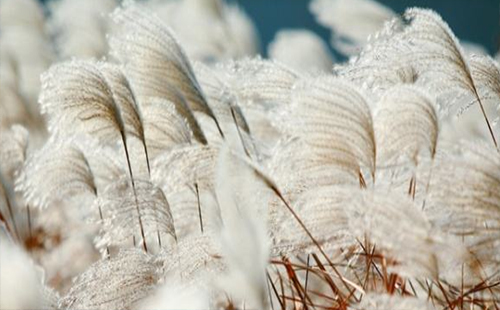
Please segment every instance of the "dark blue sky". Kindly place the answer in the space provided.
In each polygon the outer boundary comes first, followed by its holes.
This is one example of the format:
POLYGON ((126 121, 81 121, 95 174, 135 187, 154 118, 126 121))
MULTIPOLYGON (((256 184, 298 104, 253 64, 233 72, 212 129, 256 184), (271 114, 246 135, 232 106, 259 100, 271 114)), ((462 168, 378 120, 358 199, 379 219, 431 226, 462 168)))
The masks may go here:
MULTIPOLYGON (((478 43, 486 47, 490 53, 497 51, 500 38, 500 0, 379 0, 383 4, 387 5, 397 12, 403 12, 405 8, 415 6, 433 9, 442 15, 443 19, 447 22, 459 38, 478 43)), ((309 0, 230 0, 240 4, 253 19, 259 31, 264 49, 273 38, 276 31, 281 28, 307 28, 313 30, 326 40, 329 40, 330 32, 317 24, 308 9, 309 0)))

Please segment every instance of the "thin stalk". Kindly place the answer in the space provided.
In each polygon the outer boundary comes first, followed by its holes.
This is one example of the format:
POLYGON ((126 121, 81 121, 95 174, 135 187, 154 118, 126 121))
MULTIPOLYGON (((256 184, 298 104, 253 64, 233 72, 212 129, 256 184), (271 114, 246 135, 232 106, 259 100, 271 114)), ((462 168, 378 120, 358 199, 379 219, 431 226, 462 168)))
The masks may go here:
POLYGON ((138 201, 136 190, 135 183, 132 170, 131 165, 128 149, 125 136, 124 133, 121 133, 122 140, 126 157, 128 168, 132 186, 135 201, 137 214, 138 214, 138 218, 140 229, 142 240, 142 244, 145 251, 147 253, 148 251, 143 224, 138 201))
POLYGON ((305 278, 304 291, 306 299, 308 298, 307 293, 308 280, 309 276, 310 260, 310 256, 308 253, 307 257, 306 268, 306 274, 305 278))
POLYGON ((350 285, 364 294, 364 290, 357 285, 346 279, 342 276, 328 256, 324 251, 318 241, 314 237, 307 227, 305 225, 298 215, 288 203, 277 188, 273 186, 271 188, 293 216, 301 227, 311 240, 318 249, 321 254, 325 259, 333 270, 336 275, 341 281, 345 288, 351 293, 351 288, 348 286, 350 285))
POLYGON ((251 156, 244 142, 242 134, 236 118, 236 116, 233 108, 231 105, 231 108, 230 108, 233 121, 237 130, 238 135, 245 153, 250 159, 251 157, 251 156))
POLYGON ((497 141, 494 134, 492 127, 485 111, 484 107, 477 90, 475 85, 473 83, 473 90, 474 94, 478 100, 478 103, 481 110, 483 116, 485 120, 491 137, 493 142, 496 149, 500 152, 500 150, 498 147, 497 141))
POLYGON ((27 220, 28 226, 29 236, 30 238, 34 237, 32 235, 32 231, 31 216, 30 207, 28 203, 27 206, 27 220))
POLYGON ((199 215, 199 219, 201 231, 202 235, 204 233, 203 222, 201 208, 201 204, 199 194, 199 190, 198 185, 199 184, 195 183, 195 187, 197 198, 198 211, 199 215))
MULTIPOLYGON (((99 215, 101 222, 103 222, 103 215, 100 203, 99 204, 99 200, 97 203, 98 207, 99 215)), ((106 248, 107 257, 110 257, 110 253, 109 248, 107 245, 106 248)), ((135 247, 135 244, 134 245, 135 247)))
POLYGON ((6 194, 5 199, 6 203, 10 218, 11 218, 12 226, 17 240, 20 240, 20 237, 14 217, 11 203, 9 197, 8 198, 6 194))
POLYGON ((277 299, 280 304, 282 310, 285 309, 285 306, 282 301, 276 288, 276 287, 273 282, 268 272, 266 272, 267 277, 268 279, 268 283, 270 283, 274 293, 277 299))

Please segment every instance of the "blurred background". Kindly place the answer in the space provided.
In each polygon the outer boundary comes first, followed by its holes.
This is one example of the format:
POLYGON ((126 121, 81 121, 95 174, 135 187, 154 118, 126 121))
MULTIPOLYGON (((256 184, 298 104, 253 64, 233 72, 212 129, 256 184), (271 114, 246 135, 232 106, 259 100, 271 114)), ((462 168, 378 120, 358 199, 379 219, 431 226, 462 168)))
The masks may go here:
MULTIPOLYGON (((500 0, 380 0, 378 1, 398 13, 402 13, 405 8, 414 6, 431 8, 438 12, 450 26, 459 39, 482 45, 490 54, 495 54, 500 45, 500 0)), ((327 43, 330 39, 330 30, 318 24, 309 9, 311 0, 225 0, 230 3, 236 3, 245 11, 254 22, 260 37, 260 48, 263 55, 267 54, 267 46, 273 39, 278 31, 284 28, 296 29, 305 28, 317 33, 327 43)), ((343 57, 330 47, 332 52, 336 55, 338 59, 343 57)), ((49 1, 40 0, 44 3, 49 1)))
MULTIPOLYGON (((497 52, 500 42, 500 0, 379 0, 378 2, 388 6, 396 12, 401 13, 408 7, 416 6, 420 7, 431 8, 438 12, 449 25, 459 38, 482 45, 491 53, 497 52)), ((317 23, 308 8, 310 0, 231 0, 244 8, 256 24, 264 46, 271 42, 276 32, 282 28, 307 28, 319 34, 325 41, 329 41, 330 31, 317 23)))

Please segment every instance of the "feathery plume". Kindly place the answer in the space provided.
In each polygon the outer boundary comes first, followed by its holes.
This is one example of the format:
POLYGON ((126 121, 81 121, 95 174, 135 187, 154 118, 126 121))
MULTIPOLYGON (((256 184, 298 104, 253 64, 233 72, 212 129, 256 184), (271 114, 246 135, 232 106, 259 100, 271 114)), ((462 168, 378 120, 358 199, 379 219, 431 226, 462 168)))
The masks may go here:
POLYGON ((162 190, 155 186, 150 181, 136 180, 135 185, 135 191, 130 186, 130 182, 126 179, 122 179, 117 181, 109 186, 99 198, 99 203, 102 208, 104 215, 104 220, 102 230, 102 236, 98 238, 98 246, 107 245, 113 245, 122 246, 126 244, 130 244, 137 231, 141 231, 141 236, 144 240, 134 237, 134 240, 147 244, 152 244, 151 240, 156 240, 161 248, 161 243, 167 241, 169 236, 176 240, 176 234, 172 215, 169 204, 162 190))
POLYGON ((361 93, 356 90, 354 86, 341 80, 329 77, 321 77, 297 85, 293 93, 292 122, 289 126, 291 135, 300 137, 309 148, 315 159, 326 164, 332 164, 344 167, 355 175, 361 175, 361 168, 366 168, 369 173, 373 175, 375 170, 375 162, 376 152, 374 134, 371 113, 367 101, 361 93))
POLYGON ((318 35, 305 29, 295 30, 282 30, 278 32, 273 40, 268 47, 268 52, 270 58, 280 62, 294 69, 299 72, 308 73, 328 72, 332 70, 334 57, 330 54, 327 46, 318 35))
POLYGON ((419 155, 424 151, 428 152, 431 157, 434 157, 436 150, 438 138, 438 118, 434 106, 434 102, 417 87, 409 86, 397 86, 387 91, 378 103, 374 118, 374 123, 378 153, 377 158, 380 164, 389 164, 393 160, 403 157, 410 159, 415 164, 417 164, 419 155))
MULTIPOLYGON (((446 93, 450 91, 450 87, 466 91, 474 97, 481 110, 492 139, 494 145, 498 148, 496 138, 492 130, 490 122, 484 108, 481 96, 478 91, 478 86, 472 75, 471 69, 466 57, 459 44, 457 39, 449 27, 438 14, 431 10, 415 8, 411 8, 406 10, 404 17, 409 24, 401 33, 401 39, 405 40, 414 46, 413 54, 408 55, 416 65, 421 80, 425 83, 432 83, 432 88, 437 88, 438 93, 446 93), (433 75, 432 79, 429 75, 433 75)), ((468 107, 460 107, 462 111, 468 107)))
POLYGON ((498 246, 500 227, 499 215, 500 209, 500 196, 498 190, 500 183, 500 156, 494 149, 480 144, 463 144, 459 153, 438 157, 431 180, 426 206, 426 212, 433 223, 446 232, 463 238, 465 244, 475 259, 471 263, 474 268, 479 260, 483 265, 492 264, 497 267, 500 260, 500 256, 494 251, 498 246))
POLYGON ((125 8, 116 10, 113 14, 113 19, 123 29, 118 34, 112 37, 110 42, 111 53, 125 65, 127 74, 130 78, 135 91, 139 97, 150 96, 171 99, 170 87, 176 87, 185 98, 192 111, 199 111, 206 114, 214 120, 220 130, 217 120, 211 108, 208 104, 195 77, 189 60, 169 29, 155 16, 151 16, 132 5, 125 8))
POLYGON ((66 309, 128 309, 135 303, 152 293, 158 282, 159 278, 157 271, 158 267, 153 258, 138 249, 121 250, 118 255, 110 259, 101 260, 92 265, 82 274, 75 279, 73 285, 67 295, 62 298, 59 306, 66 309))
POLYGON ((4 172, 5 176, 8 180, 13 181, 16 174, 18 172, 25 160, 27 151, 29 134, 25 127, 18 125, 14 125, 7 131, 0 130, 0 169, 4 172))
POLYGON ((16 181, 16 190, 22 192, 27 204, 43 208, 48 207, 58 201, 66 199, 71 196, 88 195, 96 199, 97 193, 97 189, 89 162, 78 146, 71 142, 63 143, 52 140, 46 143, 43 147, 28 158, 20 175, 16 181))
POLYGON ((389 8, 373 0, 315 0, 310 3, 309 9, 315 16, 317 22, 326 27, 331 29, 332 33, 331 42, 332 46, 344 54, 351 55, 359 52, 367 42, 368 38, 382 28, 385 22, 396 16, 396 13, 389 8))

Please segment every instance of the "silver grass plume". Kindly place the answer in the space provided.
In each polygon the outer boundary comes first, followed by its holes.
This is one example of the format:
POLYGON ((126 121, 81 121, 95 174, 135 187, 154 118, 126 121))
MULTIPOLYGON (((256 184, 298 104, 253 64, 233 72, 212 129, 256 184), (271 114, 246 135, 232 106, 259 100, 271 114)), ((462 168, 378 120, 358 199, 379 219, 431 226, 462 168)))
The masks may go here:
MULTIPOLYGON (((127 139, 127 133, 132 132, 136 136, 141 137, 144 133, 139 131, 143 126, 137 126, 140 122, 133 96, 129 87, 125 83, 127 79, 116 80, 116 76, 111 76, 110 67, 91 61, 72 61, 72 62, 55 65, 41 77, 43 88, 40 97, 40 102, 42 106, 42 112, 49 116, 49 128, 54 135, 65 136, 75 135, 80 130, 104 143, 113 145, 117 140, 121 140, 124 150, 132 187, 135 192, 135 187, 130 154, 127 139), (102 72, 108 70, 106 74, 102 72)), ((147 251, 146 239, 142 237, 144 250, 147 251)), ((141 140, 146 151, 145 140, 141 140)), ((142 224, 140 223, 142 236, 143 234, 142 224)), ((122 77, 120 72, 117 77, 122 77)), ((140 213, 138 219, 141 222, 140 213)), ((137 204, 137 213, 139 208, 137 204)))
POLYGON ((95 199, 97 196, 97 189, 90 165, 86 157, 79 147, 72 142, 63 142, 51 140, 46 143, 42 148, 30 156, 26 162, 20 175, 16 181, 16 189, 22 193, 27 204, 43 208, 49 207, 56 202, 65 199, 70 196, 87 195, 95 199))
MULTIPOLYGON (((171 117, 181 118, 188 130, 185 134, 189 135, 189 139, 188 143, 192 143, 197 142, 201 144, 208 144, 206 136, 203 130, 185 98, 176 88, 166 87, 170 89, 169 91, 170 95, 168 99, 166 99, 159 97, 147 97, 142 100, 141 106, 148 114, 147 110, 150 106, 147 102, 156 101, 157 108, 168 109, 174 108, 176 114, 171 117)), ((164 118, 168 115, 158 115, 155 119, 160 123, 161 118, 165 122, 170 121, 164 118)), ((172 128, 172 130, 183 130, 182 126, 179 128, 172 128)), ((150 124, 151 124, 152 120, 144 120, 150 124)), ((162 130, 168 130, 166 127, 162 130)), ((170 122, 175 123, 171 119, 170 122)))
POLYGON ((122 69, 118 66, 106 63, 100 63, 99 68, 105 78, 113 93, 114 101, 119 109, 121 116, 125 125, 125 130, 126 134, 138 138, 142 143, 148 170, 148 174, 150 174, 150 164, 146 141, 143 124, 143 118, 132 89, 127 78, 122 71, 122 69))
POLYGON ((221 64, 219 69, 223 75, 227 77, 227 82, 236 94, 238 101, 242 107, 251 106, 257 104, 286 104, 289 99, 289 94, 292 87, 298 79, 298 74, 284 65, 274 61, 257 58, 255 59, 246 59, 238 61, 233 61, 221 64))
POLYGON ((121 138, 125 140, 126 125, 116 98, 110 84, 101 70, 99 63, 91 61, 73 61, 55 65, 42 76, 43 88, 40 97, 40 103, 42 107, 42 113, 47 115, 50 130, 55 134, 61 136, 70 136, 82 131, 107 144, 112 144, 121 138))
POLYGON ((125 247, 127 244, 135 246, 134 242, 139 242, 151 245, 153 240, 161 248, 163 243, 168 244, 177 238, 173 219, 169 204, 162 190, 154 185, 150 182, 137 179, 135 183, 135 190, 131 188, 130 182, 126 179, 116 181, 108 186, 99 198, 99 204, 102 208, 104 217, 101 236, 98 239, 98 246, 118 246, 125 247), (138 238, 135 237, 137 231, 141 231, 141 236, 138 238), (139 239, 144 237, 146 240, 139 239))
POLYGON ((33 115, 33 110, 28 101, 21 88, 21 79, 18 66, 19 66, 12 55, 13 52, 0 47, 0 57, 1 61, 0 76, 0 86, 1 90, 0 95, 0 106, 2 110, 2 114, 0 116, 0 128, 7 128, 15 123, 26 124, 36 121, 36 115, 33 115))
POLYGON ((268 53, 270 58, 289 66, 299 72, 310 74, 326 73, 332 70, 334 59, 327 46, 320 36, 309 30, 303 29, 285 29, 278 32, 273 40, 268 47, 268 53))
POLYGON ((7 180, 1 169, 0 172, 0 197, 1 201, 0 210, 1 220, 10 234, 10 236, 15 237, 18 242, 22 241, 21 240, 20 232, 16 221, 16 216, 19 208, 15 194, 14 190, 10 184, 7 180))
MULTIPOLYGON (((455 87, 460 90, 465 90, 474 97, 481 110, 492 139, 494 145, 498 148, 496 138, 492 130, 490 122, 484 108, 481 96, 478 91, 479 86, 472 74, 471 69, 466 57, 459 44, 457 39, 449 27, 441 18, 438 14, 431 10, 415 8, 405 10, 404 19, 410 24, 401 33, 399 39, 409 42, 414 48, 411 54, 406 57, 411 57, 421 78, 426 83, 431 83, 435 84, 439 87, 438 92, 449 92, 449 87, 455 87), (433 75, 432 78, 427 75, 433 75)), ((462 110, 468 107, 461 107, 462 110)))
POLYGON ((6 178, 12 182, 26 159, 29 139, 29 133, 26 128, 20 125, 13 125, 9 130, 0 130, 0 168, 4 173, 6 178))
POLYGON ((410 197, 389 192, 365 190, 349 203, 346 201, 347 208, 345 210, 349 219, 349 226, 351 230, 360 240, 365 236, 375 244, 378 249, 390 259, 394 260, 395 264, 389 267, 390 271, 395 272, 405 277, 427 277, 431 279, 437 279, 440 271, 439 258, 440 251, 448 250, 445 241, 433 227, 422 211, 419 205, 411 201, 410 197), (411 231, 407 227, 412 227, 411 231))
POLYGON ((152 159, 164 152, 169 150, 177 145, 188 144, 192 143, 193 138, 193 134, 188 124, 182 116, 177 111, 173 103, 165 99, 152 97, 141 103, 141 108, 143 116, 145 136, 149 153, 152 159))
POLYGON ((197 62, 194 66, 194 70, 197 76, 201 86, 218 119, 226 132, 234 131, 235 126, 239 138, 246 153, 250 156, 250 154, 257 156, 257 151, 252 136, 249 123, 242 109, 239 105, 236 93, 228 83, 221 73, 205 64, 197 62))
POLYGON ((339 166, 360 177, 360 182, 364 182, 362 168, 373 176, 375 171, 376 148, 371 114, 367 99, 350 84, 338 79, 330 77, 320 77, 296 85, 292 97, 292 120, 289 126, 291 135, 301 138, 309 148, 312 157, 315 161, 339 166))
POLYGON ((221 245, 217 237, 212 233, 206 233, 202 234, 193 234, 184 238, 180 239, 178 243, 169 248, 165 247, 158 255, 158 260, 163 262, 161 270, 162 274, 166 276, 179 276, 185 284, 191 285, 196 283, 203 288, 208 288, 213 284, 212 282, 214 277, 227 269, 226 264, 222 258, 221 245))
MULTIPOLYGON (((438 253, 437 248, 445 243, 437 236, 433 236, 432 226, 416 204, 406 197, 395 193, 360 189, 356 186, 329 186, 313 189, 304 193, 293 203, 297 213, 311 233, 324 250, 330 251, 356 246, 359 240, 367 239, 376 244, 377 249, 394 261, 390 269, 404 276, 414 277, 425 276, 435 279, 439 276, 438 253), (411 231, 407 230, 408 225, 412 227, 411 231)), ((312 252, 316 246, 291 216, 283 215, 279 217, 271 217, 271 230, 273 234, 273 255, 279 255, 305 252, 312 252)))
POLYGON ((44 286, 42 283, 42 271, 35 263, 26 251, 20 246, 7 239, 2 235, 0 241, 0 272, 2 276, 0 279, 0 308, 5 309, 35 309, 41 306, 45 302, 43 294, 44 286))
POLYGON ((482 266, 498 266, 500 257, 495 250, 498 246, 500 227, 499 215, 500 209, 500 195, 497 189, 500 185, 500 155, 493 149, 481 144, 464 144, 460 148, 458 153, 452 153, 447 156, 440 156, 437 160, 431 180, 429 193, 426 205, 426 212, 431 221, 442 230, 448 233, 462 238, 465 245, 472 256, 472 260, 468 262, 469 266, 477 271, 482 266))
POLYGON ((129 249, 127 250, 121 250, 118 255, 109 259, 100 260, 92 265, 82 274, 76 278, 70 290, 61 300, 59 307, 66 309, 90 310, 101 309, 129 309, 133 304, 149 295, 155 288, 159 280, 158 268, 160 267, 151 256, 138 249, 129 249))
POLYGON ((309 148, 307 142, 296 138, 292 138, 279 142, 272 151, 272 158, 266 163, 270 173, 281 186, 284 194, 292 201, 303 192, 312 188, 331 185, 352 184, 359 184, 359 175, 352 172, 348 167, 340 166, 336 163, 329 163, 314 157, 309 148))
POLYGON ((269 309, 266 281, 266 272, 268 264, 268 238, 266 233, 267 229, 262 215, 267 214, 266 205, 268 192, 259 179, 254 175, 252 167, 247 166, 245 162, 232 156, 228 146, 223 146, 217 161, 215 181, 217 199, 222 217, 222 227, 220 235, 222 254, 228 265, 228 271, 227 278, 223 278, 222 285, 228 293, 232 293, 238 298, 242 299, 251 307, 262 309, 269 309))
POLYGON ((387 91, 377 104, 374 120, 375 133, 378 153, 377 156, 378 164, 393 164, 398 162, 398 158, 405 157, 410 160, 417 165, 419 155, 425 151, 433 158, 437 147, 439 127, 437 114, 435 110, 435 102, 430 98, 419 88, 412 86, 397 86, 387 91))
POLYGON ((201 112, 206 114, 214 120, 222 137, 223 133, 211 108, 208 104, 194 74, 190 63, 182 48, 166 25, 161 22, 158 17, 147 14, 134 5, 130 5, 124 8, 115 10, 113 17, 114 21, 123 29, 110 39, 111 53, 125 65, 127 74, 131 80, 138 97, 145 97, 152 96, 170 99, 171 93, 170 88, 175 86, 185 98, 192 110, 201 112))
MULTIPOLYGON (((346 190, 342 191, 341 188, 325 186, 302 193, 294 199, 293 204, 297 213, 322 247, 326 251, 337 249, 351 245, 355 242, 350 233, 348 227, 348 219, 345 214, 343 204, 353 193, 346 190)), ((273 256, 289 255, 298 254, 302 252, 312 252, 316 249, 314 244, 309 237, 286 210, 278 211, 270 209, 269 222, 269 228, 272 238, 271 252, 273 256)), ((282 209, 282 206, 275 206, 276 209, 282 209)))
POLYGON ((83 59, 100 58, 106 54, 108 50, 106 39, 106 32, 110 31, 110 22, 107 16, 117 5, 117 0, 95 0, 91 2, 87 0, 61 0, 48 2, 48 7, 50 11, 50 17, 47 24, 50 32, 54 39, 55 46, 61 59, 69 59, 72 57, 77 57, 83 59))
POLYGON ((430 303, 417 298, 411 297, 407 297, 384 294, 374 293, 367 293, 362 299, 360 305, 356 307, 356 309, 363 310, 385 310, 389 309, 396 310, 430 310, 437 309, 430 303))
MULTIPOLYGON (((488 56, 472 56, 469 60, 472 75, 474 79, 477 83, 481 92, 482 98, 492 100, 494 104, 495 109, 498 111, 500 107, 500 66, 498 61, 488 56)), ((493 122, 493 124, 498 123, 498 115, 493 122)))
POLYGON ((366 45, 370 35, 372 35, 381 29, 385 22, 395 17, 396 13, 389 8, 373 0, 315 0, 310 2, 309 9, 314 15, 318 23, 328 28, 332 31, 331 40, 331 45, 345 55, 352 55, 357 53, 366 45))
POLYGON ((172 212, 177 232, 180 237, 194 231, 199 232, 210 231, 212 225, 207 216, 210 206, 205 204, 204 197, 212 195, 214 190, 214 180, 216 160, 219 148, 194 144, 194 145, 179 146, 157 157, 153 163, 153 169, 152 180, 163 189, 171 203, 172 212))
POLYGON ((197 182, 199 187, 207 189, 213 186, 213 178, 215 169, 215 165, 219 147, 205 146, 196 144, 177 147, 167 152, 156 158, 153 164, 153 172, 152 179, 163 187, 167 193, 171 193, 183 188, 187 185, 191 186, 197 182))

